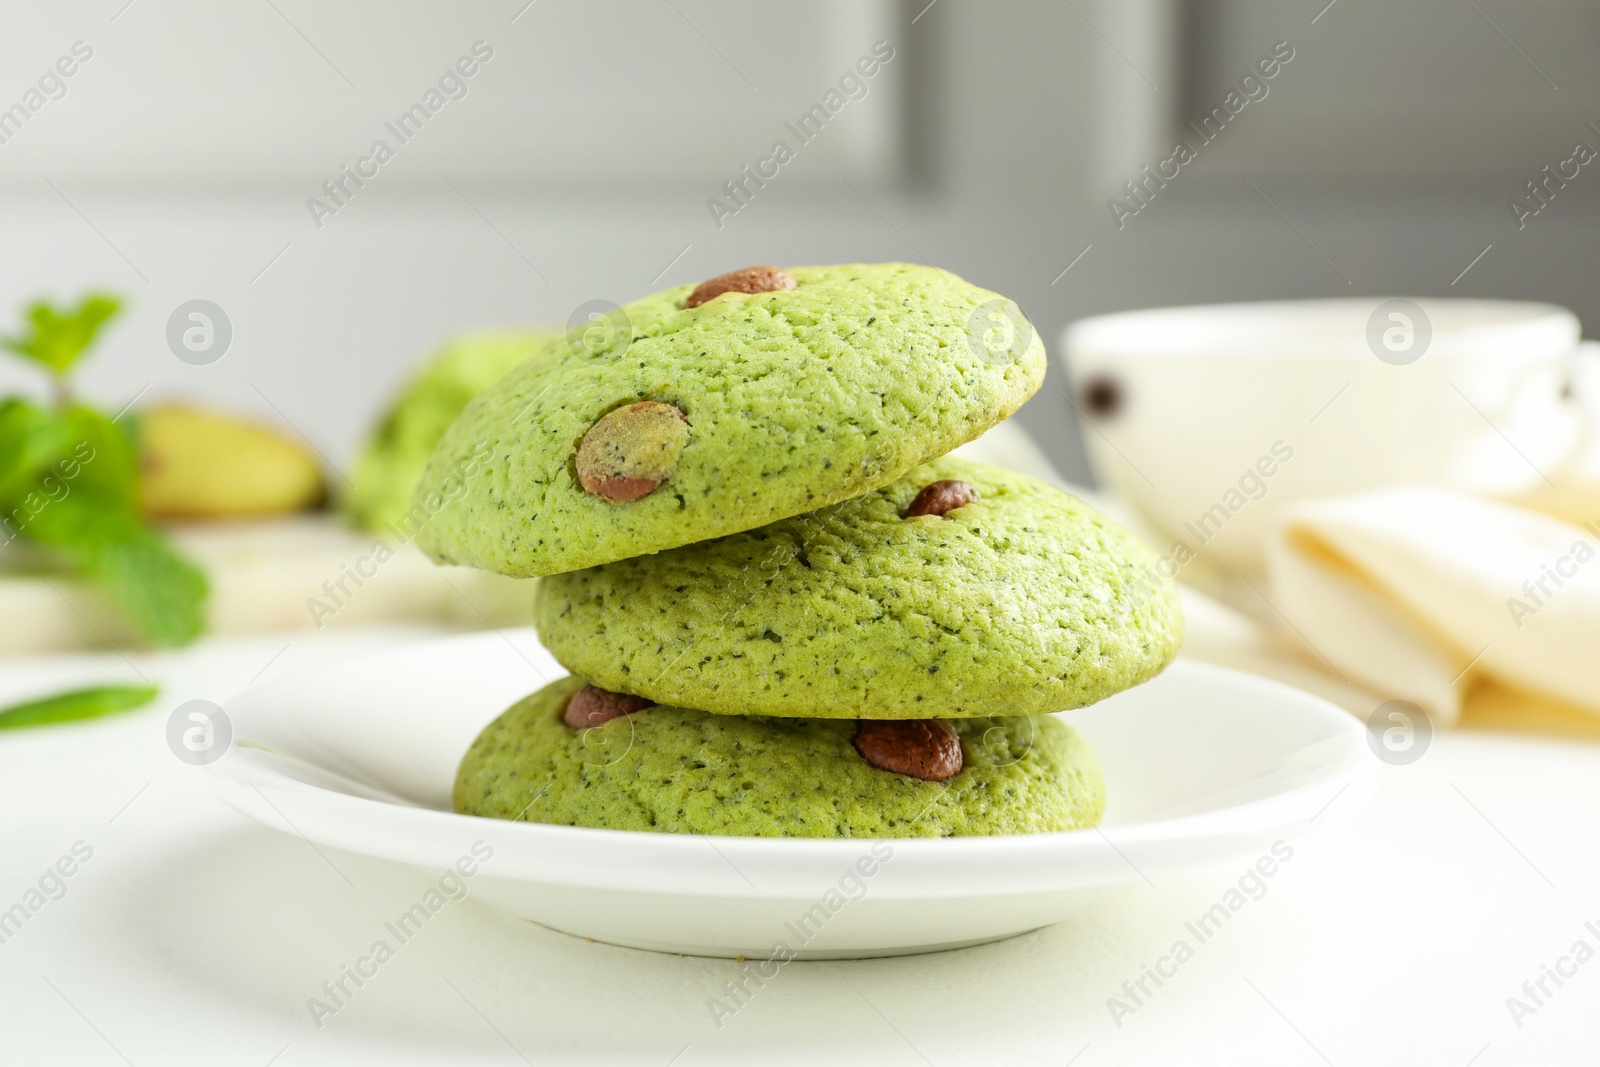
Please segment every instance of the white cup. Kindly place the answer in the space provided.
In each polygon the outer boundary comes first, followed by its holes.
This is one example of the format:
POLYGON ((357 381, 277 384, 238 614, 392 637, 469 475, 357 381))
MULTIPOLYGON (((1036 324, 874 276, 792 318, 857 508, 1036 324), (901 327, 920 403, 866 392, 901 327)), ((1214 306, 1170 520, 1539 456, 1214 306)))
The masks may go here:
POLYGON ((1399 484, 1423 484, 1505 496, 1529 493, 1559 480, 1590 430, 1569 386, 1581 336, 1575 315, 1552 305, 1500 301, 1372 298, 1180 307, 1112 314, 1079 321, 1065 330, 1063 351, 1089 452, 1103 486, 1121 495, 1179 555, 1201 558, 1222 574, 1249 575, 1261 570, 1263 543, 1274 515, 1294 501, 1399 484))

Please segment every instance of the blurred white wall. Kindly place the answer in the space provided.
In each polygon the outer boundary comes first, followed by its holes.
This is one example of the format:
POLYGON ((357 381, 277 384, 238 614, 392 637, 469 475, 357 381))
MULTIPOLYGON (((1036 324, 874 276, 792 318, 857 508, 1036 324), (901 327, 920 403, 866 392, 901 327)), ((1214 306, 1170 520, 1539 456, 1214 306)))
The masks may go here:
MULTIPOLYGON (((1088 312, 1158 304, 1263 297, 1394 293, 1522 296, 1566 303, 1594 322, 1595 174, 1586 169, 1520 230, 1506 203, 1585 133, 1594 32, 1582 4, 1424 4, 1426 18, 1371 0, 1300 4, 1210 0, 1180 9, 1172 0, 872 0, 801 5, 723 0, 423 4, 100 0, 0 7, 0 109, 40 99, 25 119, 0 120, 0 323, 27 298, 100 286, 126 293, 132 307, 83 374, 85 391, 115 408, 136 395, 191 394, 289 421, 341 466, 384 396, 416 358, 453 330, 496 322, 562 322, 586 300, 619 301, 749 264, 924 258, 1019 299, 1054 348, 1061 325, 1088 312), (1120 229, 1107 200, 1169 152, 1174 133, 1278 41, 1290 41, 1296 56, 1201 155, 1120 229), (168 314, 195 297, 215 301, 233 321, 234 342, 220 362, 198 367, 177 360, 165 342, 168 314), (716 219, 706 203, 781 141, 794 153, 735 213, 716 219), (314 219, 306 203, 347 166, 373 174, 333 214, 314 219), (442 105, 404 145, 384 127, 437 87, 442 105), (833 91, 843 103, 805 144, 788 127, 833 91), (440 79, 481 40, 494 54, 441 88, 440 79), (1478 65, 1458 71, 1467 90, 1438 91, 1457 54, 1478 65), (881 40, 893 54, 867 78, 857 65, 881 40), (94 54, 51 78, 79 40, 94 54), (362 164, 378 138, 391 141, 392 160, 362 164)), ((1071 475, 1086 473, 1058 368, 1021 417, 1071 475)), ((28 381, 26 371, 5 367, 0 388, 28 381)))

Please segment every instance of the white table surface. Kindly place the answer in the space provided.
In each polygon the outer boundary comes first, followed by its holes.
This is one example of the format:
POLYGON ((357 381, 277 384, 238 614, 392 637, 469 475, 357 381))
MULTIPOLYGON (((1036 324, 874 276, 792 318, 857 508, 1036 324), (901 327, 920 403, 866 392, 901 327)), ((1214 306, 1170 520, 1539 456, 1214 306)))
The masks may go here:
POLYGON ((1131 1014, 1114 1021, 1107 1001, 1163 954, 1238 878, 1254 858, 1086 896, 1080 919, 992 945, 916 958, 791 964, 719 1029, 706 1004, 736 972, 734 962, 653 954, 587 942, 504 916, 468 898, 432 923, 318 1029, 306 999, 382 934, 382 924, 428 881, 427 873, 346 853, 320 854, 305 840, 252 823, 214 798, 203 771, 178 762, 164 742, 167 715, 180 702, 199 697, 220 701, 260 680, 376 649, 411 629, 221 640, 165 656, 76 655, 0 662, 0 703, 63 686, 130 678, 135 668, 164 685, 155 707, 101 722, 0 733, 0 910, 18 901, 78 841, 93 854, 0 950, 0 1063, 178 1065, 668 1063, 1101 1064, 1576 1064, 1600 1060, 1600 957, 1585 963, 1518 1025, 1506 1002, 1583 939, 1599 953, 1600 855, 1600 745, 1483 733, 1446 733, 1412 766, 1377 765, 1372 786, 1336 797, 1258 898, 1245 906, 1131 1014))

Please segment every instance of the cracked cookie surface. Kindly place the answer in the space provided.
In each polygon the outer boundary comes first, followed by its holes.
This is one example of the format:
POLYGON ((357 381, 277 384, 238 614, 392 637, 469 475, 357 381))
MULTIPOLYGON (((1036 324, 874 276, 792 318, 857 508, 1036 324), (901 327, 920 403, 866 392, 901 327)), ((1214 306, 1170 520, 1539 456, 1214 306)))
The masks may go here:
POLYGON ((652 706, 584 731, 563 724, 563 711, 586 679, 571 676, 552 683, 512 706, 478 735, 461 763, 454 789, 454 810, 466 814, 551 824, 639 831, 785 837, 933 837, 1044 832, 1096 826, 1105 805, 1099 760, 1080 735, 1055 717, 1002 717, 954 722, 965 763, 959 773, 939 783, 871 767, 853 746, 856 723, 836 720, 719 716, 677 707, 652 706))
POLYGON ((683 306, 696 286, 686 285, 644 298, 551 344, 541 359, 522 364, 471 403, 434 452, 418 487, 438 485, 472 457, 482 455, 459 495, 436 495, 423 502, 428 519, 416 541, 434 559, 521 577, 557 573, 663 550, 752 528, 857 496, 957 447, 1012 414, 1043 382, 1044 346, 1013 303, 942 270, 907 263, 790 268, 795 288, 753 293, 729 291, 694 308, 683 306), (575 459, 586 434, 609 412, 644 401, 673 406, 687 422, 686 441, 656 488, 620 503, 584 490, 575 459), (996 323, 1013 331, 996 339, 996 323))
POLYGON ((542 640, 562 665, 608 689, 721 714, 880 719, 921 719, 1046 713, 1090 704, 1156 675, 1175 656, 1183 634, 1176 584, 1161 577, 1159 560, 1126 529, 1053 486, 998 468, 948 457, 919 467, 892 484, 849 501, 717 540, 541 580, 535 596, 535 620, 542 640), (927 486, 943 481, 964 482, 977 496, 942 514, 904 516, 927 486))

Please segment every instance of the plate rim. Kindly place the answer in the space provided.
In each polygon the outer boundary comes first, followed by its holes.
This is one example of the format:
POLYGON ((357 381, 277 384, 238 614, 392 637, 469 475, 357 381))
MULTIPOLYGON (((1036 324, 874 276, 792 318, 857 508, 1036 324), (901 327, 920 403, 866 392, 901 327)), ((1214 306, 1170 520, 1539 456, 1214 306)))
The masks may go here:
MULTIPOLYGON (((237 736, 227 754, 205 767, 212 787, 226 803, 260 823, 339 849, 422 867, 450 865, 442 850, 445 838, 488 839, 511 846, 516 862, 496 864, 496 873, 520 881, 572 886, 597 884, 591 874, 543 869, 570 853, 634 854, 671 864, 683 880, 744 871, 724 855, 725 850, 772 873, 768 880, 811 877, 830 860, 843 868, 877 842, 889 842, 900 870, 1000 862, 1018 871, 1084 862, 1083 875, 1104 874, 1107 845, 1131 880, 1144 874, 1124 853, 1257 840, 1271 830, 1286 834, 1315 817, 1337 796, 1371 771, 1362 725, 1351 713, 1314 694, 1244 671, 1180 657, 1170 668, 1207 685, 1250 690, 1259 698, 1287 705, 1327 726, 1331 763, 1315 779, 1278 793, 1210 811, 1084 830, 942 838, 783 838, 730 835, 674 834, 506 821, 368 798, 306 782, 270 766, 274 757, 319 765, 237 736), (361 830, 359 842, 350 834, 306 833, 286 817, 267 796, 268 792, 320 806, 324 816, 313 820, 315 832, 331 821, 361 830), (248 794, 258 792, 277 817, 268 817, 248 794)), ((226 703, 225 708, 242 705, 247 720, 281 688, 303 685, 323 674, 348 672, 352 666, 417 650, 462 642, 498 641, 502 635, 476 633, 410 642, 252 687, 226 703)), ((702 895, 775 897, 791 894, 744 879, 726 881, 723 890, 698 886, 690 891, 702 895)), ((966 889, 950 891, 896 895, 966 895, 966 889)))

